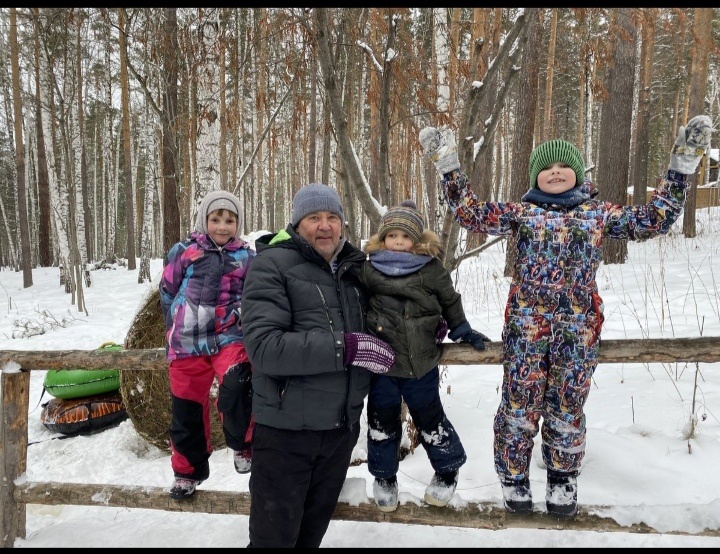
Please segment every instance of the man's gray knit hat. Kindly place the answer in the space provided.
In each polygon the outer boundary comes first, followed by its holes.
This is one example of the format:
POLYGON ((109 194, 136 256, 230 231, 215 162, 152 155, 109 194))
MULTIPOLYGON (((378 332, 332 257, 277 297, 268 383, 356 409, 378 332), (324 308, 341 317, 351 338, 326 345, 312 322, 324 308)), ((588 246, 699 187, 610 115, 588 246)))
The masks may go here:
POLYGON ((291 223, 292 227, 297 227, 300 221, 309 214, 320 211, 328 211, 339 215, 344 224, 345 219, 340 198, 337 192, 325 184, 313 183, 302 187, 296 194, 293 201, 293 209, 291 223))
POLYGON ((227 210, 237 215, 238 223, 235 237, 240 237, 243 220, 240 200, 230 192, 219 190, 208 193, 201 202, 197 212, 196 231, 207 234, 208 233, 207 220, 208 215, 214 211, 222 209, 227 210))

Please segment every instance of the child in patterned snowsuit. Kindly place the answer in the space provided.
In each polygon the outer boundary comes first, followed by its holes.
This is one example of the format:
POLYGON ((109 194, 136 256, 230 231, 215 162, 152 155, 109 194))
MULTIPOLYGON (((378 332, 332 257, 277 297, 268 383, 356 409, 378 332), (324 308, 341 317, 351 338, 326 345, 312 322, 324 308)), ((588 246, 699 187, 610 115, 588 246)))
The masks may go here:
POLYGON ((166 346, 172 402, 172 419, 170 428, 171 464, 175 478, 169 494, 174 498, 190 498, 195 492, 196 486, 209 477, 209 458, 212 451, 210 431, 209 395, 215 376, 220 384, 216 406, 220 415, 227 445, 235 451, 234 460, 236 472, 245 473, 250 472, 252 426, 251 397, 251 367, 244 347, 240 305, 245 277, 251 260, 256 254, 240 237, 242 207, 237 197, 226 191, 213 191, 206 195, 199 206, 196 227, 190 238, 173 245, 166 258, 160 284, 161 303, 166 329, 166 346))
POLYGON ((516 236, 517 248, 502 334, 504 354, 502 396, 494 421, 494 463, 501 485, 505 507, 509 512, 530 513, 533 507, 529 470, 535 435, 541 430, 543 460, 547 468, 546 505, 549 513, 558 517, 573 517, 577 511, 577 478, 586 447, 585 404, 598 358, 604 307, 597 288, 596 273, 602 258, 603 239, 627 239, 640 241, 666 234, 683 211, 688 175, 693 173, 710 142, 711 122, 707 116, 696 116, 679 132, 665 178, 646 205, 622 206, 594 199, 597 192, 591 182, 584 180, 584 160, 576 147, 558 138, 541 144, 531 153, 529 167, 531 188, 519 202, 480 202, 468 187, 467 176, 461 171, 452 134, 425 127, 419 135, 426 156, 431 158, 442 176, 441 189, 456 220, 467 230, 479 233, 516 236))

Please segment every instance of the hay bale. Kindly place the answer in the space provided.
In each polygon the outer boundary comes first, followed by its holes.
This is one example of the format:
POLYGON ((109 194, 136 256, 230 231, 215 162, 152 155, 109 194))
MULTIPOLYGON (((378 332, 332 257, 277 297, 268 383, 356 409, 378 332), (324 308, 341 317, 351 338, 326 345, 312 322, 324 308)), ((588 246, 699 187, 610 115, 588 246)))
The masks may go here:
MULTIPOLYGON (((120 373, 120 390, 126 411, 138 434, 155 446, 166 451, 170 451, 168 430, 171 422, 171 395, 168 372, 156 370, 137 370, 124 368, 120 373)), ((141 349, 160 348, 165 346, 165 327, 162 315, 159 290, 156 286, 146 299, 136 315, 126 337, 124 349, 141 349)), ((218 383, 216 378, 210 392, 211 414, 211 445, 216 451, 227 447, 219 416, 214 407, 218 392, 218 383)))

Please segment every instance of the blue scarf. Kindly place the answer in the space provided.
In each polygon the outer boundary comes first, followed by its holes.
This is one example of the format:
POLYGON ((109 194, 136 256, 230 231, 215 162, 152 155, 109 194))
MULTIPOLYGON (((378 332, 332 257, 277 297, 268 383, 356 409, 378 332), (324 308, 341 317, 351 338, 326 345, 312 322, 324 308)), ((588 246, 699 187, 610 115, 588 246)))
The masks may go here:
POLYGON ((591 199, 593 195, 586 182, 569 190, 559 194, 549 194, 544 192, 537 188, 532 188, 522 197, 522 201, 531 203, 546 209, 555 206, 559 206, 567 208, 573 208, 591 199))
POLYGON ((400 276, 415 273, 434 258, 428 255, 421 255, 408 252, 401 252, 386 250, 380 250, 370 254, 369 259, 374 268, 384 274, 391 276, 400 276))

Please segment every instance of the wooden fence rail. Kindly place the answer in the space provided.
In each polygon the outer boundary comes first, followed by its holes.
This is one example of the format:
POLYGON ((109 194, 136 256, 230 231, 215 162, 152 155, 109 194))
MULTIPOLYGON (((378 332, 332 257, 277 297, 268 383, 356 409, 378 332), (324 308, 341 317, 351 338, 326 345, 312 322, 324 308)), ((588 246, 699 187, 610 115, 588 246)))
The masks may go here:
MULTIPOLYGON (((113 351, 104 350, 28 351, 0 351, 1 388, 0 455, 3 477, 0 487, 0 545, 5 548, 14 546, 16 538, 26 538, 26 504, 108 506, 217 514, 249 514, 249 494, 239 492, 200 490, 189 500, 178 502, 169 498, 165 488, 96 484, 29 482, 25 479, 27 460, 30 371, 56 369, 100 369, 168 370, 164 349, 113 351)), ((644 523, 625 527, 611 519, 598 515, 605 507, 584 505, 574 519, 560 522, 539 511, 525 517, 509 515, 501 508, 489 503, 471 504, 461 509, 438 508, 431 506, 402 505, 393 513, 381 513, 371 504, 354 506, 339 502, 333 517, 342 520, 385 522, 488 529, 521 528, 611 531, 654 533, 659 532, 644 523)), ((603 340, 600 349, 600 363, 671 363, 720 362, 720 337, 669 339, 603 340)), ((487 344, 485 351, 478 351, 467 345, 447 344, 441 363, 445 365, 496 365, 502 363, 502 348, 499 342, 487 344)), ((720 537, 720 529, 706 529, 696 535, 720 537)))

